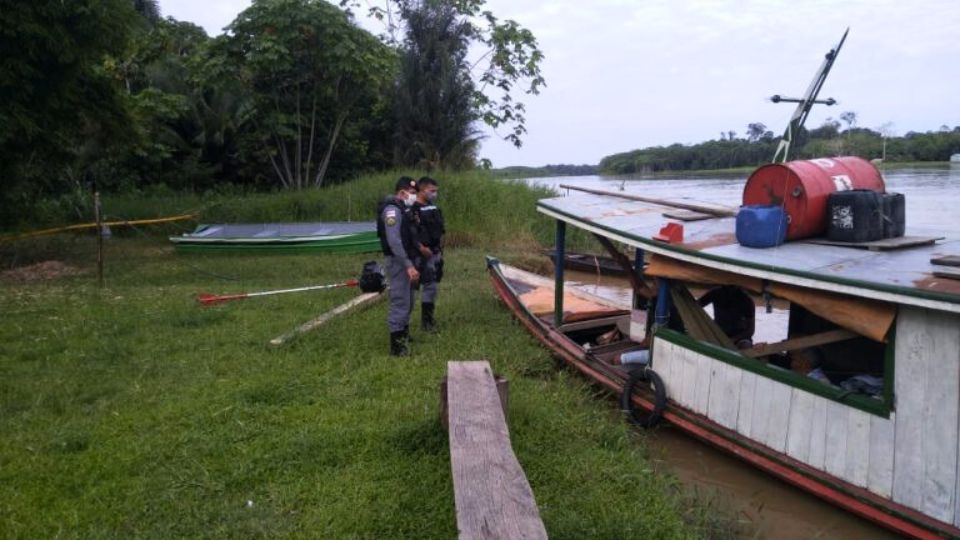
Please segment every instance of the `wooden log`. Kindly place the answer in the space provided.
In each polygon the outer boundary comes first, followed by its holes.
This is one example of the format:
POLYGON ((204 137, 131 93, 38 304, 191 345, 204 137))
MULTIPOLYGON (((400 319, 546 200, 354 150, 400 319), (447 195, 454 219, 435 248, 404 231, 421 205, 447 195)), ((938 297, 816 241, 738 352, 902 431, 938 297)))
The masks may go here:
POLYGON ((377 291, 370 293, 364 293, 356 297, 348 302, 320 315, 320 316, 304 323, 292 331, 270 340, 269 344, 274 347, 279 347, 301 335, 309 332, 317 328, 338 316, 359 307, 371 304, 384 297, 386 295, 377 291))
POLYGON ((447 380, 451 463, 459 538, 463 540, 484 539, 546 539, 547 537, 532 491, 523 471, 512 450, 505 418, 489 363, 484 361, 448 362, 447 380))

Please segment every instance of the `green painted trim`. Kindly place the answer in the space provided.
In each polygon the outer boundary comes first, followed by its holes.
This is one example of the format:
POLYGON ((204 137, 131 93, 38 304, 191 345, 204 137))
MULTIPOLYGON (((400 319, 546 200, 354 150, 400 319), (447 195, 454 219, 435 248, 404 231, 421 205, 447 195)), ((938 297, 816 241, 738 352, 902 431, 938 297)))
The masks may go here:
POLYGON ((379 239, 375 237, 371 239, 366 238, 335 241, 313 241, 293 243, 271 243, 249 244, 224 243, 220 244, 208 243, 175 243, 176 252, 189 253, 251 253, 272 254, 323 253, 358 253, 377 252, 381 250, 379 239))
POLYGON ((742 266, 759 270, 778 273, 867 289, 913 297, 939 301, 955 304, 960 304, 960 299, 955 295, 948 295, 934 292, 874 283, 813 273, 725 258, 700 251, 693 251, 662 242, 639 236, 594 222, 588 222, 567 212, 546 205, 542 201, 538 201, 537 206, 567 217, 575 222, 594 227, 634 240, 640 243, 684 254, 724 263, 742 266))
MULTIPOLYGON (((688 336, 666 328, 660 328, 655 332, 655 337, 689 349, 709 357, 782 383, 863 411, 884 418, 889 418, 891 400, 886 399, 882 401, 845 391, 770 365, 709 343, 696 340, 688 336)), ((888 377, 885 372, 885 384, 888 377)))

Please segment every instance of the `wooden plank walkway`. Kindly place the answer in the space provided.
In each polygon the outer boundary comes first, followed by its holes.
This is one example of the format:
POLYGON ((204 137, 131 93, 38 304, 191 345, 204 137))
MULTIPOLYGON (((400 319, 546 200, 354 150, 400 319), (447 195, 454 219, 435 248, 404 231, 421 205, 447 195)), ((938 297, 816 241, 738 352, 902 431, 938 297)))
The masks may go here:
POLYGON ((489 363, 485 361, 467 361, 463 362, 447 362, 447 384, 450 452, 459 536, 460 540, 487 539, 543 539, 547 538, 531 488, 510 444, 509 434, 496 385, 489 363))

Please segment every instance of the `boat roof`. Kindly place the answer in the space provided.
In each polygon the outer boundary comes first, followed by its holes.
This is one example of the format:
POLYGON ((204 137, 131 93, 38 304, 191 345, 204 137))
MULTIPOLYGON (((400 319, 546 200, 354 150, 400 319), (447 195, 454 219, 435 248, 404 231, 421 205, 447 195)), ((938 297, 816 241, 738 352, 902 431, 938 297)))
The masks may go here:
POLYGON ((353 234, 376 231, 376 222, 326 222, 304 223, 272 223, 250 224, 200 224, 193 232, 183 235, 179 238, 198 240, 203 239, 235 239, 258 240, 321 237, 353 234))
POLYGON ((683 243, 673 244, 652 239, 665 224, 674 220, 663 216, 664 212, 677 212, 676 208, 612 196, 571 192, 569 196, 541 199, 537 204, 538 211, 574 226, 649 252, 700 265, 768 280, 903 304, 960 313, 960 279, 935 277, 931 258, 960 254, 960 234, 955 231, 936 231, 907 227, 907 235, 941 238, 934 244, 884 251, 815 244, 808 240, 792 241, 774 248, 758 249, 740 246, 735 239, 735 217, 722 217, 683 222, 683 243))

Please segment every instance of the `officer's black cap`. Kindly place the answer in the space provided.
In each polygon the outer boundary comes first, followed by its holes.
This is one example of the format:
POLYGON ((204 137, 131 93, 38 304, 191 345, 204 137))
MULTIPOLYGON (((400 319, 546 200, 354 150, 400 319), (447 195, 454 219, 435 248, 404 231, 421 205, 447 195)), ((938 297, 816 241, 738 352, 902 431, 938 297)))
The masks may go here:
POLYGON ((416 181, 412 177, 404 176, 399 178, 397 182, 395 187, 395 191, 408 190, 412 189, 415 190, 417 189, 417 185, 416 181))

